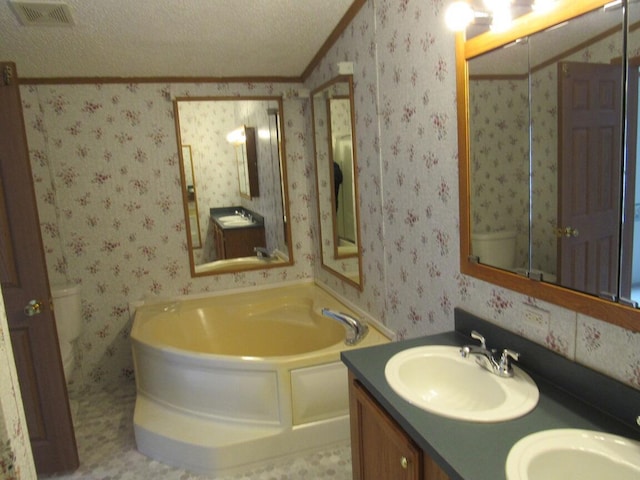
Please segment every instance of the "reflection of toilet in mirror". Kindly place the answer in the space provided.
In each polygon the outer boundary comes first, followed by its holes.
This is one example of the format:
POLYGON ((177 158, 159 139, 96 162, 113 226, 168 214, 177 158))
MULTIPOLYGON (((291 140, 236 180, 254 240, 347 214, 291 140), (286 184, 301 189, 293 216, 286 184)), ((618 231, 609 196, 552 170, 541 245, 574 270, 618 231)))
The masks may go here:
MULTIPOLYGON (((517 232, 514 230, 501 230, 496 232, 484 233, 476 233, 472 234, 472 254, 478 257, 480 263, 511 271, 527 276, 527 268, 521 267, 516 267, 516 244, 517 232)), ((553 274, 535 269, 531 269, 530 274, 540 275, 540 279, 552 283, 556 283, 557 277, 553 274)))
POLYGON ((52 285, 51 290, 54 306, 54 313, 55 317, 62 362, 67 383, 70 383, 75 366, 75 356, 76 342, 82 331, 82 317, 81 312, 80 289, 79 285, 52 285))
POLYGON ((500 231, 485 233, 472 233, 472 254, 479 258, 480 263, 508 270, 514 269, 515 264, 516 242, 516 230, 502 230, 500 231))

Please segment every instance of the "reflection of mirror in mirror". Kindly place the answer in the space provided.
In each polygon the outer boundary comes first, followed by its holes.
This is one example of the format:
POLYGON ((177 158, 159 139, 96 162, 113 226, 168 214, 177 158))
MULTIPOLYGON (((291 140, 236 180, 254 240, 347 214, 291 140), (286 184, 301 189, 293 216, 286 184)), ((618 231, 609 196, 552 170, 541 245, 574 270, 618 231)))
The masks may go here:
POLYGON ((323 268, 342 279, 362 289, 361 252, 359 233, 359 211, 357 203, 357 158, 353 136, 354 128, 354 118, 352 84, 352 76, 340 76, 312 92, 312 105, 318 202, 318 213, 320 221, 320 243, 323 268))
POLYGON ((353 162, 353 144, 351 122, 351 102, 349 97, 329 98, 329 111, 333 166, 333 179, 334 191, 332 197, 333 208, 334 258, 344 258, 358 255, 357 240, 354 167, 353 162))
MULTIPOLYGON (((178 98, 175 102, 176 125, 179 144, 190 146, 193 169, 193 178, 197 178, 198 226, 194 226, 185 204, 185 222, 188 231, 199 228, 202 247, 198 249, 188 235, 190 261, 193 276, 291 265, 290 230, 287 222, 286 187, 286 170, 282 157, 282 151, 281 99, 273 97, 247 98, 212 98, 178 98), (246 131, 255 132, 254 152, 244 158, 255 157, 256 177, 260 183, 260 192, 241 193, 236 144, 227 140, 227 135, 237 129, 239 125, 247 125, 246 131)), ((188 176, 183 168, 181 173, 185 198, 188 198, 188 176)))
POLYGON ((196 189, 196 180, 193 165, 192 154, 190 145, 182 145, 182 155, 183 169, 185 177, 186 193, 186 199, 183 200, 188 207, 189 231, 192 248, 197 249, 202 247, 200 231, 197 194, 196 189))
POLYGON ((259 196, 259 186, 255 128, 251 127, 243 126, 227 134, 226 139, 235 146, 236 159, 238 171, 239 191, 241 196, 248 199, 259 196))
POLYGON ((634 231, 637 192, 635 160, 638 143, 638 65, 639 7, 633 2, 625 8, 605 7, 606 1, 577 2, 558 0, 553 11, 520 18, 509 32, 483 34, 466 41, 464 34, 458 35, 460 132, 461 266, 462 272, 621 325, 638 320, 637 309, 640 299, 640 241, 634 231))

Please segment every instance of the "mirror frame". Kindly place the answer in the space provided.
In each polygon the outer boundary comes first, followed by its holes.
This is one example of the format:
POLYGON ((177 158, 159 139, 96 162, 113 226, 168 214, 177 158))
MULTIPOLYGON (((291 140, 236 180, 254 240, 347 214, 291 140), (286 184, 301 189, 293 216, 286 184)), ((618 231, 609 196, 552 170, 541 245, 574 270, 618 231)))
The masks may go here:
MULTIPOLYGON (((319 233, 320 255, 321 267, 346 283, 362 291, 364 287, 364 283, 362 259, 362 249, 360 223, 360 215, 358 177, 358 163, 355 130, 355 112, 353 75, 339 75, 314 89, 310 95, 313 139, 316 188, 317 213, 319 233), (357 259, 358 265, 359 282, 354 281, 339 271, 325 264, 324 259, 325 251, 323 238, 320 203, 319 166, 315 121, 316 117, 315 113, 314 96, 335 84, 343 82, 348 84, 349 92, 348 97, 350 104, 350 117, 352 136, 352 157, 354 181, 353 189, 355 200, 355 226, 357 233, 356 244, 358 253, 346 255, 338 255, 337 240, 337 229, 335 211, 335 191, 331 188, 332 232, 326 235, 331 237, 333 244, 330 255, 339 260, 351 258, 357 259)), ((331 136, 331 129, 328 127, 326 140, 329 146, 329 153, 328 157, 330 177, 333 181, 333 167, 332 169, 333 156, 331 136)), ((326 103, 327 118, 330 119, 330 106, 326 103)), ((339 98, 347 98, 342 96, 339 98)))
POLYGON ((615 302, 565 288, 561 286, 534 280, 515 273, 475 262, 471 260, 471 220, 470 201, 471 197, 470 170, 470 135, 468 121, 469 116, 468 73, 467 60, 548 28, 608 4, 612 0, 558 0, 556 8, 548 13, 533 12, 514 20, 511 30, 501 33, 489 31, 467 41, 464 32, 456 33, 457 107, 458 117, 459 179, 460 239, 460 268, 462 273, 517 292, 549 302, 636 332, 640 331, 640 310, 615 302))
MULTIPOLYGON (((179 157, 180 179, 185 217, 185 229, 187 240, 187 252, 189 259, 191 278, 217 275, 286 267, 294 265, 294 249, 292 245, 291 220, 289 201, 289 189, 286 160, 286 143, 283 100, 282 96, 196 96, 194 97, 174 97, 173 102, 173 110, 176 133, 177 149, 179 157), (278 103, 278 142, 280 183, 283 206, 285 238, 288 256, 287 260, 259 265, 241 265, 233 264, 215 269, 214 271, 196 272, 193 251, 193 246, 191 240, 187 198, 186 180, 182 155, 182 137, 179 118, 179 101, 272 101, 278 103)), ((238 161, 234 158, 234 162, 238 161)))

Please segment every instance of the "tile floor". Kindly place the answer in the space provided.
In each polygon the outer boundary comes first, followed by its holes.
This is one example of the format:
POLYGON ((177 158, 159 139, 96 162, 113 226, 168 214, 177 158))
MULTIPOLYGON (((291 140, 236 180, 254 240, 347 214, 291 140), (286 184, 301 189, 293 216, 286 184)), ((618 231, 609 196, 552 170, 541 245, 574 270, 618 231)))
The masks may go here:
POLYGON ((97 391, 91 391, 78 394, 71 393, 75 427, 80 459, 80 468, 71 474, 39 478, 61 480, 133 480, 143 479, 164 480, 279 480, 312 479, 351 480, 350 447, 347 443, 303 455, 298 458, 276 461, 253 467, 245 471, 219 477, 198 475, 168 466, 144 456, 136 451, 132 422, 135 394, 135 385, 131 382, 126 384, 97 391))

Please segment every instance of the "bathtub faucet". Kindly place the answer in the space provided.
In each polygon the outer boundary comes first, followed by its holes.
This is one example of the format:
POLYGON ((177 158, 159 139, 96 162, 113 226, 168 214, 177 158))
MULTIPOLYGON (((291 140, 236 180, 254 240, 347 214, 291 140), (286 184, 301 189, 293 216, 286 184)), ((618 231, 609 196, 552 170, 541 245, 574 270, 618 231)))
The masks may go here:
POLYGON ((270 259, 274 258, 274 254, 270 252, 267 248, 261 247, 255 247, 253 252, 256 252, 258 258, 261 258, 270 259))
POLYGON ((368 333, 368 326, 362 321, 344 313, 339 313, 323 307, 322 314, 343 324, 347 329, 347 336, 345 342, 348 345, 354 345, 360 342, 368 333))

